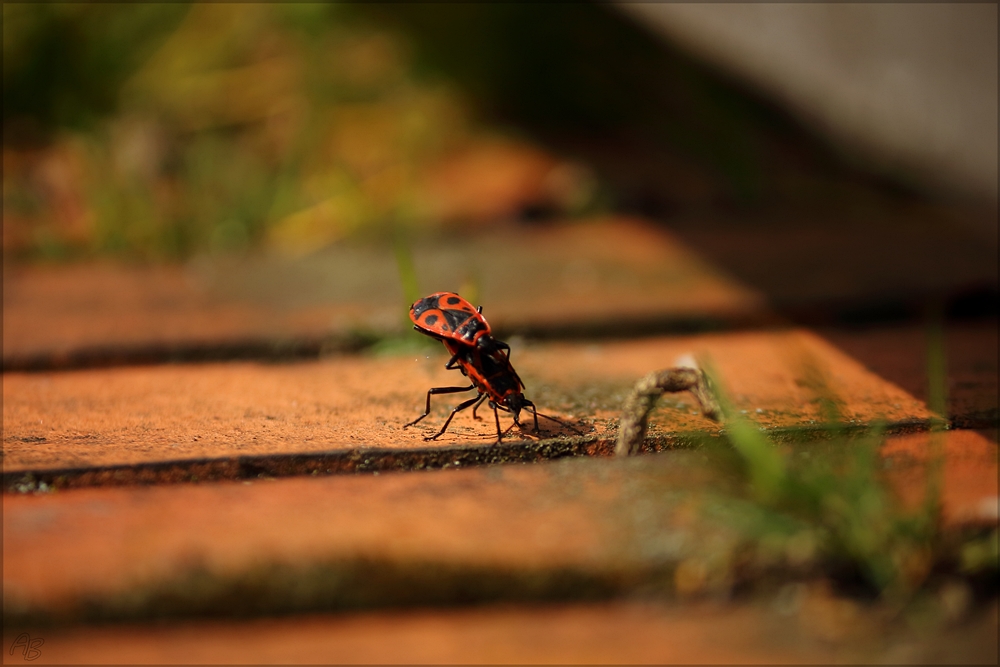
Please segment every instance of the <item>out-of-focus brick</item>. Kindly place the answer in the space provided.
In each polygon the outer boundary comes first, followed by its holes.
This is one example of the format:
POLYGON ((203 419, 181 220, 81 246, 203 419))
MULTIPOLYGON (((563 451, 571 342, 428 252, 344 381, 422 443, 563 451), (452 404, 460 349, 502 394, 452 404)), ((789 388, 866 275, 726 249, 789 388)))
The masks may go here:
MULTIPOLYGON (((391 246, 339 244, 305 257, 260 256, 194 261, 185 267, 133 267, 102 265, 56 267, 4 266, 4 368, 85 364, 95 360, 183 356, 236 354, 240 349, 258 350, 307 343, 318 348, 324 340, 336 345, 359 335, 396 333, 408 328, 407 306, 391 246)), ((469 236, 415 241, 411 251, 423 291, 459 290, 483 305, 494 327, 501 331, 557 331, 660 326, 673 320, 687 323, 754 321, 768 317, 763 299, 702 260, 664 229, 634 218, 612 217, 577 223, 523 228, 497 228, 469 236)))
MULTIPOLYGON (((816 636, 816 597, 804 585, 791 584, 771 602, 679 605, 646 602, 476 607, 442 610, 383 611, 341 615, 315 614, 276 618, 74 627, 37 629, 27 635, 32 640, 42 639, 34 664, 477 664, 824 664, 936 663, 993 664, 997 658, 997 610, 995 606, 958 627, 886 632, 885 620, 861 608, 853 626, 841 631, 839 640, 816 636)), ((19 631, 4 634, 4 647, 14 644, 19 631)), ((839 601, 828 595, 823 601, 829 604, 839 601)))
MULTIPOLYGON (((998 424, 998 389, 1000 342, 1000 332, 996 318, 981 321, 948 323, 945 328, 944 346, 948 416, 954 425, 961 428, 995 428, 998 424)), ((825 338, 883 378, 897 385, 918 399, 926 402, 929 391, 928 367, 929 349, 929 329, 925 326, 906 325, 863 330, 825 329, 820 332, 825 338)))
MULTIPOLYGON (((15 614, 81 612, 90 603, 125 615, 149 613, 151 606, 176 613, 224 605, 226 611, 267 607, 382 605, 530 596, 534 586, 541 598, 553 595, 553 586, 569 597, 585 596, 596 580, 624 578, 667 555, 663 550, 692 548, 697 541, 658 547, 650 541, 651 554, 637 548, 637 531, 648 534, 654 526, 636 525, 630 498, 651 511, 650 501, 641 497, 650 480, 632 479, 632 473, 649 463, 635 459, 624 461, 571 460, 550 464, 374 476, 342 476, 203 485, 81 489, 49 494, 4 497, 4 612, 15 614), (559 586, 559 572, 577 572, 578 586, 559 586)), ((698 478, 690 464, 660 471, 683 486, 698 478)), ((654 512, 656 526, 669 517, 669 503, 654 512)))
MULTIPOLYGON (((701 563, 705 572, 693 595, 725 594, 739 577, 754 576, 755 567, 774 567, 774 560, 734 562, 748 541, 746 505, 731 488, 734 481, 703 452, 683 451, 623 459, 571 459, 528 466, 500 466, 419 473, 265 480, 198 485, 78 489, 48 494, 5 495, 3 507, 4 610, 8 617, 26 621, 79 614, 101 618, 138 618, 161 615, 230 614, 501 600, 580 600, 644 591, 666 595, 675 590, 676 569, 684 562, 701 563)), ((945 521, 995 526, 998 518, 981 514, 985 502, 996 502, 996 454, 987 440, 946 433, 948 460, 944 481, 945 521)), ((898 468, 908 453, 920 458, 920 442, 890 438, 885 450, 898 468)), ((924 488, 923 473, 896 478, 903 495, 924 488)))
MULTIPOLYGON (((787 619, 766 609, 745 606, 723 608, 712 604, 682 608, 665 605, 633 603, 486 608, 369 613, 346 616, 311 615, 288 618, 232 621, 206 621, 176 625, 94 627, 40 630, 31 634, 44 640, 37 663, 166 664, 294 664, 298 663, 353 664, 544 664, 789 663, 825 662, 834 654, 829 647, 807 642, 787 631, 787 619)), ((15 640, 13 635, 5 638, 7 647, 15 640)))
POLYGON ((917 507, 925 498, 929 472, 940 456, 942 488, 942 510, 945 518, 952 523, 970 522, 979 523, 1000 522, 1000 485, 997 443, 977 432, 959 430, 940 434, 924 433, 909 434, 889 439, 882 450, 887 477, 903 500, 911 507, 917 507))
POLYGON ((998 261, 995 211, 918 201, 888 205, 866 198, 844 199, 846 206, 816 207, 763 206, 735 217, 723 215, 690 215, 672 225, 679 237, 704 259, 723 268, 743 284, 764 294, 775 309, 814 321, 836 322, 842 316, 861 321, 904 313, 918 317, 926 304, 948 300, 957 306, 986 314, 996 310, 988 305, 997 298, 998 261))

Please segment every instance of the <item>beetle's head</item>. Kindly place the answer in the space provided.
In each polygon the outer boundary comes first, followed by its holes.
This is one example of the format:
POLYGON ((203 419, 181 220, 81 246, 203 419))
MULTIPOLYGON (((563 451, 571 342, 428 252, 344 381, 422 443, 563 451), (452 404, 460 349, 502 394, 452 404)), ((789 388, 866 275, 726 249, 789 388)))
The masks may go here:
POLYGON ((506 407, 509 409, 513 417, 514 422, 520 427, 519 415, 525 404, 524 396, 520 393, 514 392, 509 395, 505 400, 506 407))

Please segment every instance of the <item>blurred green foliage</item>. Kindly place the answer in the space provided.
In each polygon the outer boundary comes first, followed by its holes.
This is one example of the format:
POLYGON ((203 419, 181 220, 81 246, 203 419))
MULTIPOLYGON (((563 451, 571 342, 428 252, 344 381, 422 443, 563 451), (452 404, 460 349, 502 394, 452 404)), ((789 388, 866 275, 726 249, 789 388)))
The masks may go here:
MULTIPOLYGON (((728 439, 738 459, 752 502, 735 515, 730 504, 723 506, 729 521, 739 521, 741 531, 750 539, 757 557, 766 561, 781 553, 790 565, 857 579, 892 605, 904 605, 917 595, 938 568, 956 568, 965 575, 995 574, 1000 567, 997 551, 998 531, 980 530, 948 539, 942 525, 941 480, 944 458, 942 422, 932 421, 923 502, 918 508, 906 508, 885 479, 880 451, 885 441, 883 425, 876 424, 861 436, 850 437, 837 407, 840 403, 815 360, 804 359, 803 371, 817 395, 825 398, 827 429, 832 439, 824 446, 784 450, 747 417, 735 410, 718 375, 704 359, 717 394, 728 439)), ((945 356, 939 321, 930 322, 927 357, 932 395, 943 393, 945 356)))
POLYGON ((4 249, 6 256, 63 258, 107 253, 151 259, 179 259, 197 252, 242 250, 263 245, 290 252, 306 252, 353 234, 390 235, 401 228, 507 216, 546 193, 523 180, 543 181, 548 162, 507 134, 482 128, 470 118, 463 96, 442 77, 416 76, 405 38, 370 22, 352 4, 74 4, 4 5, 4 249), (508 180, 496 191, 477 192, 476 179, 453 184, 465 154, 496 154, 497 172, 508 180), (492 198, 493 205, 475 207, 476 200, 492 198), (446 164, 458 153, 459 168, 446 164))
POLYGON ((8 258, 70 258, 108 254, 158 260, 182 259, 194 253, 268 248, 301 254, 353 235, 391 236, 400 230, 479 225, 538 213, 576 215, 609 205, 630 205, 652 199, 669 206, 702 206, 715 201, 755 203, 773 197, 810 196, 828 178, 828 155, 780 112, 650 35, 615 10, 600 4, 160 3, 4 4, 4 253, 8 258))
MULTIPOLYGON (((56 128, 90 129, 104 115, 114 112, 117 107, 119 87, 151 54, 184 17, 188 9, 186 3, 91 4, 75 3, 3 3, 3 119, 6 126, 10 119, 24 117, 34 120, 36 132, 51 131, 56 128)), ((17 140, 17 136, 5 136, 6 140, 17 140)))

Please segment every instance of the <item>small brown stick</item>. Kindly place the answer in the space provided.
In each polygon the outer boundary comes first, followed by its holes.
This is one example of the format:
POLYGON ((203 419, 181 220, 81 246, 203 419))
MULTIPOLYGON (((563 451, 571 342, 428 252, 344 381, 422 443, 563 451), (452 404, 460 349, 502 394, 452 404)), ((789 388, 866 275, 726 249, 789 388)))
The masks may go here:
POLYGON ((677 392, 689 390, 699 402, 705 416, 717 421, 721 410, 708 378, 699 368, 677 367, 650 373, 637 382, 625 403, 620 421, 618 437, 615 451, 616 455, 629 455, 638 453, 646 434, 648 417, 660 395, 666 392, 677 392))

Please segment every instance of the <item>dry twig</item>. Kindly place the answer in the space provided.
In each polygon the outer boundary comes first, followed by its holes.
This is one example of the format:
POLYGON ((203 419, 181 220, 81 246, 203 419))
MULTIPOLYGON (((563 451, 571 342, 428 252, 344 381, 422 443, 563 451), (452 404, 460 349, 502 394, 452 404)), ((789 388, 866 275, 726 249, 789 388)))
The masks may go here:
POLYGON ((699 368, 677 367, 650 373, 637 382, 625 403, 620 421, 618 437, 615 451, 617 455, 629 455, 638 453, 646 434, 648 417, 660 395, 667 392, 691 391, 700 404, 704 415, 717 421, 721 411, 707 376, 699 368))

